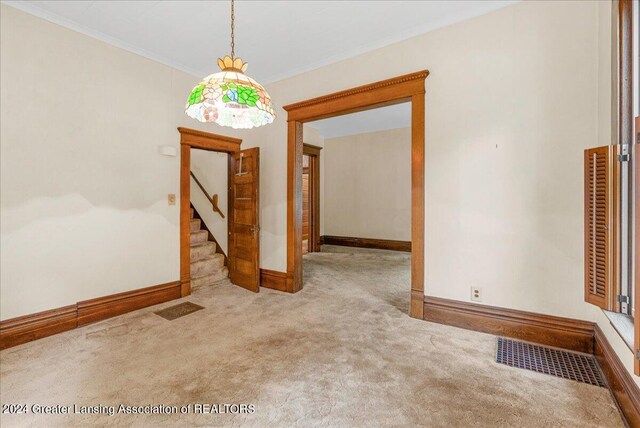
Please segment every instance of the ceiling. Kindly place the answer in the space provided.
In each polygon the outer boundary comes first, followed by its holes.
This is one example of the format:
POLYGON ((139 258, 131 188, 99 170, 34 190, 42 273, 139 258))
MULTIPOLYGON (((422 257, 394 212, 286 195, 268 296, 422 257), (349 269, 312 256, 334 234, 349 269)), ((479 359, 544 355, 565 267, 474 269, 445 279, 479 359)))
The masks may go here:
MULTIPOLYGON (((236 25, 236 54, 249 62, 248 74, 262 83, 266 84, 426 32, 507 6, 515 1, 256 1, 238 0, 235 5, 236 25)), ((228 1, 1 1, 11 6, 174 67, 203 77, 217 70, 216 59, 230 53, 230 8, 228 1)))
POLYGON ((313 122, 305 123, 305 126, 309 126, 317 129, 324 138, 333 138, 356 134, 408 127, 411 127, 411 103, 408 102, 400 104, 378 108, 331 118, 313 122))

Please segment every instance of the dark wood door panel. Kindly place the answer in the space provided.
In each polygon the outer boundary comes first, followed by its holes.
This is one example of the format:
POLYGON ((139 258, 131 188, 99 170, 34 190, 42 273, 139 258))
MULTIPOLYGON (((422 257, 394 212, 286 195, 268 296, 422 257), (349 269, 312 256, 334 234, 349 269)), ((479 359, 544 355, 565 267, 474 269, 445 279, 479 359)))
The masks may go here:
POLYGON ((229 270, 231 282, 252 291, 258 292, 260 279, 259 266, 259 148, 252 148, 230 155, 229 176, 230 193, 229 198, 229 270))

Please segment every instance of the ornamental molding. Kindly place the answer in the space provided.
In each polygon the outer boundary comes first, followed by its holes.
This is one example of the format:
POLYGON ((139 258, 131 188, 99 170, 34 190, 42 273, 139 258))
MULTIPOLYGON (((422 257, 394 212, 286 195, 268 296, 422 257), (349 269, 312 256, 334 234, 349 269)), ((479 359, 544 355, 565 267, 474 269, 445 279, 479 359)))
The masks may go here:
MULTIPOLYGON (((369 84, 350 89, 337 92, 323 96, 283 106, 283 109, 288 112, 301 108, 334 100, 374 90, 405 83, 410 81, 419 80, 425 80, 429 73, 428 69, 417 72, 369 84)), ((417 94, 425 92, 423 87, 422 91, 414 92, 417 94)))
POLYGON ((208 139, 214 141, 221 141, 233 144, 241 145, 242 141, 241 139, 234 138, 206 132, 188 128, 182 127, 177 128, 181 135, 191 135, 208 139))

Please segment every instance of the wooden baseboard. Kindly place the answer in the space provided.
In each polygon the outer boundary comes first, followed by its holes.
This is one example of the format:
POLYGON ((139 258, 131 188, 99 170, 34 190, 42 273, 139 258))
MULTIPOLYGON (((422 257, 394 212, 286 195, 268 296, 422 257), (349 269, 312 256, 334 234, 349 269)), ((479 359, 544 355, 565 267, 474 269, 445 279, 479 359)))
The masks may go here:
POLYGON ((595 345, 594 354, 607 381, 610 390, 620 410, 630 427, 640 427, 640 389, 622 363, 609 343, 599 326, 595 325, 594 332, 594 341, 595 345))
POLYGON ((116 294, 89 300, 78 302, 77 307, 78 326, 82 326, 136 310, 182 297, 181 296, 180 282, 172 282, 159 285, 116 294))
POLYGON ((181 297, 181 288, 180 281, 163 284, 80 302, 69 306, 14 318, 0 322, 0 349, 4 349, 49 336, 149 306, 161 303, 181 297))
POLYGON ((492 334, 509 337, 575 351, 594 354, 598 361, 613 397, 629 427, 640 427, 640 389, 622 363, 597 324, 585 321, 540 314, 425 296, 424 301, 424 320, 492 334))
POLYGON ((326 235, 320 236, 320 244, 365 248, 379 249, 408 252, 411 252, 411 241, 403 241, 379 239, 336 236, 326 235))
POLYGON ((64 307, 23 316, 7 320, 0 322, 0 349, 4 349, 73 329, 77 328, 77 311, 76 304, 64 307))
POLYGON ((260 279, 262 287, 287 292, 287 275, 285 272, 281 272, 270 270, 264 269, 260 269, 260 279))
POLYGON ((477 304, 426 296, 424 300, 424 320, 492 334, 500 336, 504 336, 585 353, 593 353, 593 339, 594 323, 578 320, 477 304))

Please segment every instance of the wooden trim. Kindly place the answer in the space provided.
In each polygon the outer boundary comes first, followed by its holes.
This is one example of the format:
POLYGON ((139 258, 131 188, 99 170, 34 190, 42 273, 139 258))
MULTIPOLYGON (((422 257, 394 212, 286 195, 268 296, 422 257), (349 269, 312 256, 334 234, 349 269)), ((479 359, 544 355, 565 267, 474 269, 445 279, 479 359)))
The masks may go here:
POLYGON ((509 337, 556 347, 587 353, 593 353, 593 335, 594 323, 585 321, 521 311, 484 305, 475 304, 440 298, 425 296, 424 301, 424 320, 496 335, 509 337))
POLYGON ((59 333, 149 306, 161 303, 181 297, 180 280, 175 282, 134 290, 80 302, 72 305, 6 320, 0 322, 0 349, 5 349, 59 333))
POLYGON ((190 161, 191 147, 187 144, 181 144, 180 191, 180 234, 179 238, 180 248, 180 270, 181 294, 183 297, 191 294, 190 275, 190 205, 190 161))
POLYGON ((4 349, 73 329, 77 328, 77 311, 76 304, 64 307, 23 316, 7 320, 0 322, 0 349, 4 349))
POLYGON ((322 147, 317 146, 305 143, 303 143, 303 154, 310 156, 320 156, 321 151, 322 147))
POLYGON ((423 301, 425 293, 424 287, 425 265, 425 165, 425 100, 423 83, 422 88, 423 92, 414 94, 411 99, 412 109, 412 132, 411 155, 411 189, 412 199, 411 230, 412 244, 410 313, 411 317, 422 319, 424 315, 424 308, 423 301))
MULTIPOLYGON (((191 148, 230 153, 240 152, 240 145, 243 140, 182 127, 177 127, 180 134, 181 151, 180 166, 180 234, 179 238, 180 246, 180 271, 181 297, 191 295, 190 254, 190 213, 191 203, 190 198, 191 148)), ((225 261, 229 267, 228 260, 225 254, 225 261)), ((229 226, 229 218, 226 222, 229 226)))
POLYGON ((411 241, 388 240, 384 239, 350 237, 323 235, 320 239, 321 244, 365 248, 379 249, 406 252, 411 252, 411 241))
POLYGON ((280 291, 287 291, 287 276, 286 272, 282 272, 265 269, 260 269, 260 286, 266 288, 272 289, 280 291))
POLYGON ((177 128, 180 133, 180 143, 188 145, 194 148, 230 153, 239 151, 242 140, 238 139, 191 129, 182 127, 177 128))
POLYGON ((594 330, 594 353, 609 387, 611 393, 628 425, 632 427, 636 427, 640 426, 640 389, 634 381, 612 348, 599 326, 595 325, 594 330))
POLYGON ((415 94, 424 93, 424 82, 429 73, 428 69, 421 71, 384 80, 315 98, 288 105, 282 108, 288 112, 288 121, 296 121, 307 122, 340 115, 356 112, 407 101, 415 94))
POLYGON ((288 114, 287 167, 287 291, 296 292, 302 289, 302 164, 303 146, 302 123, 404 102, 412 102, 412 152, 411 156, 412 174, 412 259, 411 299, 409 312, 410 316, 421 319, 423 315, 424 277, 424 247, 425 203, 424 194, 425 160, 424 156, 425 134, 425 80, 429 73, 425 70, 385 80, 288 105, 284 107, 288 114))
POLYGON ((77 303, 77 312, 78 326, 81 326, 116 316, 149 306, 180 298, 181 296, 180 282, 177 281, 168 283, 125 292, 89 300, 83 301, 77 303))
POLYGON ((287 292, 299 292, 302 288, 302 189, 303 123, 295 121, 288 121, 287 180, 287 292))

